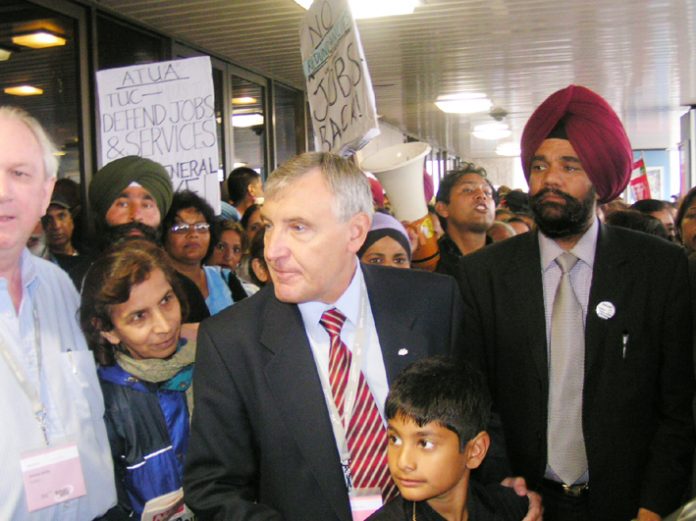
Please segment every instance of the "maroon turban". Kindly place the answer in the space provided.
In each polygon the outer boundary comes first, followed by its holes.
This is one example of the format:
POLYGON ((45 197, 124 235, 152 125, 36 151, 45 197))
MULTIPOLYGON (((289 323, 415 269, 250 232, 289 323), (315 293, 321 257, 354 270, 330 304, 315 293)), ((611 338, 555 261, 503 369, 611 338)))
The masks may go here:
POLYGON ((527 123, 523 132, 521 142, 521 156, 524 173, 528 181, 533 156, 543 142, 559 124, 563 126, 566 135, 578 155, 583 166, 598 194, 600 203, 608 202, 616 198, 625 188, 630 178, 633 160, 632 148, 623 126, 617 115, 604 99, 592 91, 582 86, 571 85, 556 92, 546 99, 535 111, 527 123))

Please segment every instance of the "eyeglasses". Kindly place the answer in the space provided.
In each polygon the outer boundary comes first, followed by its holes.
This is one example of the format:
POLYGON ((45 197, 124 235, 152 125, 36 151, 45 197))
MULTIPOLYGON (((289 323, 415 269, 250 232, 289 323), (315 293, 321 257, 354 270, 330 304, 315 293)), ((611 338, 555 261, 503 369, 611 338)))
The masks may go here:
POLYGON ((238 246, 229 246, 226 244, 221 242, 217 244, 216 244, 215 248, 220 251, 223 252, 230 251, 235 254, 239 254, 242 253, 242 248, 238 246))
POLYGON ((209 232, 210 224, 204 222, 200 222, 195 224, 181 223, 175 224, 170 227, 170 233, 185 235, 192 231, 199 233, 205 233, 209 232))

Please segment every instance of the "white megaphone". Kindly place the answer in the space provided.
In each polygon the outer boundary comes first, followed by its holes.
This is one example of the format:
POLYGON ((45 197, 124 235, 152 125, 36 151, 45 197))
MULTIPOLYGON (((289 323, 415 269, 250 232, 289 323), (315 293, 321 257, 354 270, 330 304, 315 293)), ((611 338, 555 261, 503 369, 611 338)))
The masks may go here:
POLYGON ((412 264, 416 267, 431 271, 435 269, 439 258, 436 236, 429 215, 425 199, 423 183, 424 158, 431 150, 430 144, 419 142, 410 142, 396 145, 386 148, 364 159, 360 165, 361 169, 373 173, 382 185, 390 201, 395 217, 417 233, 418 237, 418 245, 412 255, 412 264))

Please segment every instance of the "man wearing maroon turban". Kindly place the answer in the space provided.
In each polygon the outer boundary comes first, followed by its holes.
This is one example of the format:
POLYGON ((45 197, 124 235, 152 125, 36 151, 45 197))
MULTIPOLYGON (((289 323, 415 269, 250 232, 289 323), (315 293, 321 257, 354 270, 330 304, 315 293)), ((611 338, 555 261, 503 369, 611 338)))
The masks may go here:
POLYGON ((601 224, 596 216, 596 202, 610 201, 623 191, 629 179, 632 160, 631 146, 619 118, 603 98, 582 86, 570 86, 551 95, 532 115, 522 135, 522 165, 530 187, 530 202, 539 231, 506 240, 463 258, 458 276, 465 303, 465 325, 472 354, 486 373, 505 436, 508 462, 490 470, 501 477, 518 476, 543 495, 545 520, 658 520, 678 507, 689 478, 694 439, 690 408, 694 387, 689 293, 686 258, 680 249, 658 238, 601 224))

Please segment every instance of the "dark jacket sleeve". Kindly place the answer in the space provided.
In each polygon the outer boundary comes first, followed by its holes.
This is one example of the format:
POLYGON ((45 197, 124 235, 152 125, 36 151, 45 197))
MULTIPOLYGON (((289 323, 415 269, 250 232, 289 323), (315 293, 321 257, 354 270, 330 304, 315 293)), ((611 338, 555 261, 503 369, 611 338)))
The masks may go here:
MULTIPOLYGON (((484 334, 482 327, 481 311, 473 287, 470 282, 470 273, 466 266, 464 261, 460 261, 457 272, 457 280, 462 294, 463 304, 463 325, 465 332, 466 348, 463 352, 465 359, 477 367, 483 374, 487 375, 487 365, 484 334)), ((506 447, 505 438, 501 417, 494 408, 491 414, 487 429, 491 439, 491 444, 486 458, 481 466, 475 471, 474 476, 481 483, 499 482, 505 478, 513 475, 506 447)))
MULTIPOLYGON (((117 506, 125 512, 132 512, 132 507, 125 488, 125 474, 121 458, 124 451, 122 438, 118 431, 118 425, 122 424, 119 418, 114 418, 114 411, 112 407, 107 407, 104 417, 104 421, 110 446, 114 467, 115 481, 117 493, 118 504, 117 506)), ((102 389, 105 395, 107 390, 102 382, 102 389)))
POLYGON ((201 521, 212 520, 282 520, 280 514, 267 506, 255 502, 258 478, 258 454, 253 440, 249 419, 232 377, 219 351, 226 347, 215 344, 206 326, 210 323, 204 322, 199 329, 194 388, 194 409, 191 428, 191 437, 185 466, 184 481, 185 502, 196 514, 201 521))
POLYGON ((680 504, 691 474, 691 465, 694 446, 694 431, 690 405, 694 395, 692 315, 687 259, 678 251, 663 266, 667 277, 665 305, 661 318, 663 326, 659 336, 660 342, 658 346, 662 363, 659 386, 656 392, 657 407, 659 411, 659 422, 651 446, 642 484, 640 506, 664 516, 668 514, 680 504))
POLYGON ((178 272, 175 272, 176 277, 186 296, 188 312, 184 322, 189 323, 198 323, 210 316, 210 314, 204 298, 200 291, 194 282, 186 276, 178 272))

